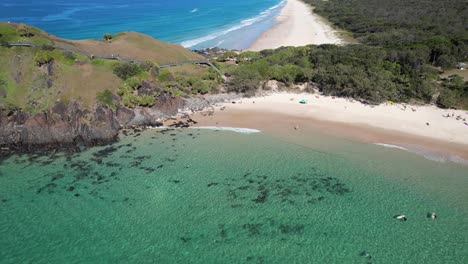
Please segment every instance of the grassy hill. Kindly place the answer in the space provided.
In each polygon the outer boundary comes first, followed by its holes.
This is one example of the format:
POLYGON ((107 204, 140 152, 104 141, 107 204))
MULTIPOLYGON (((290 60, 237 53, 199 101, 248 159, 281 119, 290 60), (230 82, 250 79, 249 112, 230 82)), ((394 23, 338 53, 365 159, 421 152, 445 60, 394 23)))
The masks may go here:
POLYGON ((203 60, 201 56, 176 44, 164 43, 145 35, 133 32, 120 33, 107 40, 87 40, 73 41, 59 38, 34 27, 22 24, 0 23, 0 83, 0 108, 20 108, 32 112, 48 109, 58 100, 64 101, 79 100, 86 106, 90 106, 97 102, 112 105, 122 102, 128 106, 142 105, 149 106, 155 103, 159 94, 164 91, 179 96, 211 90, 219 81, 209 68, 196 65, 181 66, 168 69, 159 69, 159 65, 190 60, 203 60), (113 56, 137 61, 140 63, 129 63, 116 60, 99 58, 113 56), (8 46, 19 43, 33 43, 35 47, 8 46), (132 74, 121 74, 128 70, 132 74), (143 87, 144 91, 139 90, 143 87))
MULTIPOLYGON (((124 32, 116 35, 109 42, 105 41, 92 40, 66 41, 67 44, 69 44, 78 49, 97 56, 111 56, 112 54, 144 61, 149 60, 161 64, 165 64, 189 60, 199 60, 203 59, 201 56, 176 44, 162 42, 146 35, 134 32, 124 32)), ((63 40, 56 40, 56 43, 63 43, 63 40)))

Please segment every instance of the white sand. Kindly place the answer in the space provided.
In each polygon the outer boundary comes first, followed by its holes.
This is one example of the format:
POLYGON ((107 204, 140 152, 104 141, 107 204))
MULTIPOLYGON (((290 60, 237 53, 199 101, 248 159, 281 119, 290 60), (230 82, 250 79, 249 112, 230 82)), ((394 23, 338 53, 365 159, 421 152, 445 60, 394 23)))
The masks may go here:
POLYGON ((324 19, 313 13, 310 6, 299 0, 287 0, 287 2, 280 14, 276 19, 279 23, 262 34, 247 50, 258 51, 265 49, 274 49, 283 46, 304 46, 310 44, 314 44, 318 45, 323 44, 340 44, 342 42, 337 36, 331 26, 327 25, 324 19))
POLYGON ((260 112, 265 112, 283 114, 304 118, 310 118, 311 122, 318 119, 328 121, 360 125, 365 125, 386 130, 430 138, 446 142, 465 144, 468 151, 468 125, 463 123, 468 123, 468 111, 456 110, 446 110, 438 108, 434 106, 415 106, 400 104, 390 103, 386 103, 376 106, 370 106, 352 100, 312 94, 277 93, 267 96, 248 99, 243 99, 241 103, 233 104, 224 104, 226 111, 244 110, 251 113, 260 112), (303 105, 298 102, 302 99, 306 99, 308 103, 303 105), (448 118, 442 116, 450 114, 448 118), (462 118, 457 120, 457 115, 462 118))

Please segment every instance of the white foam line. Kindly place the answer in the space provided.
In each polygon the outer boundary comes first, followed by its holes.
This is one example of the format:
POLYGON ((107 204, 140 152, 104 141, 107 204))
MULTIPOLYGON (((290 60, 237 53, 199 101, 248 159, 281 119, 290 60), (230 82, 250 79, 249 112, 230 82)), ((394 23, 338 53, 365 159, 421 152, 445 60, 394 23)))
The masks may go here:
POLYGON ((383 147, 399 149, 418 155, 432 161, 439 162, 443 163, 448 161, 460 164, 468 165, 468 160, 466 160, 456 155, 442 155, 434 153, 428 151, 424 151, 416 149, 406 149, 406 148, 395 145, 382 143, 372 143, 375 145, 383 146, 383 147))
POLYGON ((409 151, 409 150, 403 147, 398 146, 396 145, 381 143, 374 143, 372 144, 377 145, 389 148, 393 148, 400 149, 405 151, 409 151))
MULTIPOLYGON (((212 130, 225 131, 229 131, 246 134, 258 133, 262 132, 260 130, 248 128, 229 127, 209 126, 193 126, 187 128, 192 129, 201 129, 212 130)), ((149 129, 177 129, 179 128, 164 126, 161 126, 157 127, 146 127, 149 129)))
POLYGON ((248 128, 227 127, 209 126, 199 126, 197 127, 191 127, 189 128, 196 129, 200 129, 217 130, 226 131, 230 131, 247 134, 256 133, 262 132, 260 130, 248 128))
POLYGON ((219 31, 200 38, 193 39, 181 42, 180 44, 185 48, 189 48, 196 45, 216 38, 226 34, 233 31, 238 30, 247 26, 249 26, 255 23, 264 19, 274 12, 275 10, 276 9, 284 5, 286 1, 281 1, 280 3, 263 11, 258 15, 254 17, 247 19, 243 20, 237 25, 223 31, 219 31))

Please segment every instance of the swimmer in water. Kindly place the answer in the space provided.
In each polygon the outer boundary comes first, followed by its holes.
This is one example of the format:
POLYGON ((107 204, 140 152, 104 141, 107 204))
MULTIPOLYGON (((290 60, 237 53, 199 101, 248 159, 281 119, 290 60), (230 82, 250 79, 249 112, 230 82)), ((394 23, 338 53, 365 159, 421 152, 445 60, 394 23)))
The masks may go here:
POLYGON ((405 215, 398 215, 393 217, 395 218, 402 221, 407 221, 407 219, 405 215))

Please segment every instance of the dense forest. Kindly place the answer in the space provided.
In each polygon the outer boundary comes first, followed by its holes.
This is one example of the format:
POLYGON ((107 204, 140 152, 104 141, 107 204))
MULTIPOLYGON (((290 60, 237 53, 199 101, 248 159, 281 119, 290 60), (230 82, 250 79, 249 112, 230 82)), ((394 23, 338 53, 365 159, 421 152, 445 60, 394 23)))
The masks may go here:
POLYGON ((351 97, 367 103, 380 103, 386 100, 405 102, 437 103, 440 107, 453 108, 468 108, 468 83, 459 76, 450 76, 442 80, 439 76, 442 69, 454 68, 458 62, 466 61, 468 54, 468 2, 464 0, 331 0, 328 1, 304 0, 316 6, 315 11, 328 19, 337 26, 351 32, 361 44, 340 46, 328 45, 300 47, 296 48, 290 47, 263 51, 259 53, 247 52, 236 57, 240 67, 234 68, 231 73, 233 77, 229 83, 229 89, 233 91, 251 92, 257 86, 266 80, 273 79, 288 84, 299 82, 314 82, 323 94, 351 97))
POLYGON ((424 54, 431 64, 441 66, 445 68, 452 68, 459 61, 467 60, 468 52, 468 1, 463 0, 342 0, 322 1, 318 0, 304 0, 316 6, 315 12, 325 17, 337 26, 350 31, 364 44, 399 49, 405 48, 419 51, 424 54))

